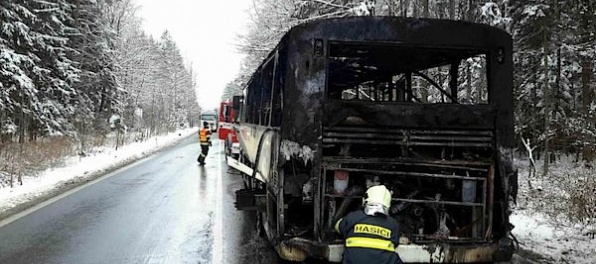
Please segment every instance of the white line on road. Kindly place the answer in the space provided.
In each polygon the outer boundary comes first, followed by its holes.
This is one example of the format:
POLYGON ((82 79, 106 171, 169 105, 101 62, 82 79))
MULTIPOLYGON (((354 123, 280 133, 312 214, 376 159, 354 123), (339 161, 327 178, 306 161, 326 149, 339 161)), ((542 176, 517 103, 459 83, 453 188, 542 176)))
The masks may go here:
MULTIPOLYGON (((215 203, 215 218, 213 227, 214 241, 212 253, 212 264, 219 264, 223 263, 223 211, 222 207, 223 191, 222 180, 223 176, 221 155, 217 162, 217 168, 219 172, 217 175, 217 179, 215 203)), ((220 141, 218 153, 222 153, 223 149, 220 141)))

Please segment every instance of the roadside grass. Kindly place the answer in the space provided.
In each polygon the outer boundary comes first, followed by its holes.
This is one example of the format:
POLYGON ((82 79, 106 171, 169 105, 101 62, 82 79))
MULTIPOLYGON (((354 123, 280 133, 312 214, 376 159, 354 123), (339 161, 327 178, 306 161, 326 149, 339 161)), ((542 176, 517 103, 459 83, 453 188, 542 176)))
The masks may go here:
POLYGON ((127 133, 110 133, 106 135, 99 134, 82 136, 76 140, 72 138, 64 136, 58 137, 49 137, 23 143, 9 141, 9 142, 0 143, 0 188, 8 188, 24 184, 22 179, 26 176, 33 177, 46 170, 67 165, 66 162, 69 158, 78 156, 80 158, 104 152, 109 149, 115 149, 134 142, 139 142, 146 141, 148 137, 146 132, 131 132, 127 133))
POLYGON ((56 137, 20 144, 16 142, 12 142, 4 143, 0 148, 0 188, 18 185, 22 185, 22 177, 28 175, 34 175, 48 168, 59 166, 63 164, 64 157, 75 154, 75 144, 71 139, 64 137, 56 137))

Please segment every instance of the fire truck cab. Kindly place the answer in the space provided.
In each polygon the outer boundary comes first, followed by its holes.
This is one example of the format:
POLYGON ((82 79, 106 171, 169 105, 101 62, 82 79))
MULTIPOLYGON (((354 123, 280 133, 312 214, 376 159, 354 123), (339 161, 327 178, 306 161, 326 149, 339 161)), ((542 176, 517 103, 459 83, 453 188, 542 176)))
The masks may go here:
POLYGON ((225 144, 225 152, 226 156, 231 156, 235 158, 239 157, 240 151, 240 147, 234 128, 234 122, 236 115, 231 102, 226 101, 220 103, 220 107, 218 119, 219 123, 218 131, 218 135, 220 140, 224 140, 225 144))

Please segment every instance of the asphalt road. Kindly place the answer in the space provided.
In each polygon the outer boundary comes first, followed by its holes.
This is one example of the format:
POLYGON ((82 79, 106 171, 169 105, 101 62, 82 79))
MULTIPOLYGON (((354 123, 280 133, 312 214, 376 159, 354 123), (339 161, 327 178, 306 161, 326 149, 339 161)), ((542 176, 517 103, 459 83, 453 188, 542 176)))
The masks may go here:
POLYGON ((173 147, 134 164, 74 193, 69 195, 0 228, 0 263, 18 264, 23 263, 73 263, 77 264, 102 263, 272 263, 274 253, 263 240, 254 235, 254 216, 249 212, 236 211, 234 207, 234 191, 240 188, 242 184, 240 176, 227 169, 221 143, 215 139, 204 168, 196 163, 200 148, 195 137, 190 137, 173 147))
MULTIPOLYGON (((254 213, 238 211, 234 208, 235 192, 242 187, 241 177, 232 170, 228 170, 225 160, 222 143, 215 139, 204 168, 196 163, 200 148, 195 137, 188 137, 175 146, 109 175, 100 180, 0 228, 0 264, 41 263, 45 264, 146 263, 231 263, 277 263, 276 255, 267 242, 255 235, 254 213)), ((521 264, 552 263, 529 251, 520 251, 510 263, 521 264)))

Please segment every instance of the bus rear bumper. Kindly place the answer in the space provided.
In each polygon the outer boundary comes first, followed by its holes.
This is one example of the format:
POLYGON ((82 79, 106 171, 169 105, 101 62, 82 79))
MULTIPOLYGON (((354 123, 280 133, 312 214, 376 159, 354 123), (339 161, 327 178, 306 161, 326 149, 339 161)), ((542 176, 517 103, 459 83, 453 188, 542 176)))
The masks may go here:
POLYGON ((416 245, 412 244, 406 245, 399 245, 396 251, 404 263, 489 263, 505 261, 510 261, 513 253, 513 247, 509 247, 500 249, 496 244, 479 244, 457 245, 442 244, 426 245, 416 245))
MULTIPOLYGON (((501 241, 500 243, 486 244, 464 244, 466 245, 441 243, 424 245, 413 244, 399 245, 396 250, 400 257, 403 263, 488 263, 510 261, 514 250, 513 244, 508 241, 501 241)), ((343 242, 327 244, 323 244, 300 238, 292 238, 279 244, 277 249, 281 257, 288 260, 303 261, 308 257, 325 259, 330 262, 341 262, 343 254, 344 248, 343 242)))

